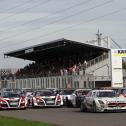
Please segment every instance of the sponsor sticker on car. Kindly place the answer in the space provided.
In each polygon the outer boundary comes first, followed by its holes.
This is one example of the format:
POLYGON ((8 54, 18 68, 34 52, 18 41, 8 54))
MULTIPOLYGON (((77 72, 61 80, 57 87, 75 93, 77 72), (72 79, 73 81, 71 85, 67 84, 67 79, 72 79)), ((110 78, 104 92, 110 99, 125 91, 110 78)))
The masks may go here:
POLYGON ((47 103, 51 103, 51 104, 55 102, 53 101, 47 101, 47 103))
POLYGON ((10 105, 18 105, 18 103, 17 102, 14 102, 10 103, 10 105))

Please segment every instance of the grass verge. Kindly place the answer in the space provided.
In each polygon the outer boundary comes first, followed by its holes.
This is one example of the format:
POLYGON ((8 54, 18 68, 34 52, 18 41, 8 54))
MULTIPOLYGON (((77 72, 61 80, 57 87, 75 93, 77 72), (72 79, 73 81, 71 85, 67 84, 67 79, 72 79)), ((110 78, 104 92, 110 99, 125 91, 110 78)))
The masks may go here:
POLYGON ((17 119, 12 117, 8 117, 0 116, 0 126, 59 126, 54 124, 43 123, 36 121, 32 121, 17 119))

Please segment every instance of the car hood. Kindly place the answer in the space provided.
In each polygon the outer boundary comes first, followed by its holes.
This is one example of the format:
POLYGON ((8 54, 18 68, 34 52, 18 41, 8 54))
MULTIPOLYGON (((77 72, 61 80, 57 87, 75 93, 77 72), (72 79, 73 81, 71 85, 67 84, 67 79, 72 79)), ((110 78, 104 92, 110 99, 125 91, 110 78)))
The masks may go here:
POLYGON ((21 98, 17 97, 15 98, 1 98, 1 100, 8 101, 17 101, 21 98))
POLYGON ((39 99, 46 98, 56 98, 56 96, 37 96, 34 98, 41 98, 39 99))

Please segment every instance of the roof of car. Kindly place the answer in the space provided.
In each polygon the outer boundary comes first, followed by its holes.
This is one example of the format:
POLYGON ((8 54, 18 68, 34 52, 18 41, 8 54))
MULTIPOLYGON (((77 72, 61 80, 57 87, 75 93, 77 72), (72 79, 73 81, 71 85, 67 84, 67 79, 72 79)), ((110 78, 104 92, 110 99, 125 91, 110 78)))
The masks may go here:
POLYGON ((81 89, 76 89, 76 91, 85 90, 93 90, 89 88, 79 88, 81 89))
POLYGON ((91 90, 94 92, 109 92, 114 90, 91 90))
POLYGON ((43 92, 48 91, 52 91, 49 89, 41 89, 39 90, 34 91, 37 92, 42 92, 45 91, 43 92))

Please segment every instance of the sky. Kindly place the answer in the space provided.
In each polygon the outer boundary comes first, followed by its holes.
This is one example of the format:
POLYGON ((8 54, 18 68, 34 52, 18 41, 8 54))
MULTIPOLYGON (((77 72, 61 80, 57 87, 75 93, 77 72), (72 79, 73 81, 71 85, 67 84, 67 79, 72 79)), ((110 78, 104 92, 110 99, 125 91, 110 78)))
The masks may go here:
POLYGON ((99 29, 102 34, 102 37, 109 36, 121 46, 121 48, 126 48, 126 8, 126 0, 0 0, 0 58, 0 68, 22 68, 29 63, 29 61, 20 59, 12 58, 13 57, 4 58, 4 53, 8 52, 43 43, 61 38, 64 38, 81 42, 85 42, 89 40, 93 40, 96 39, 96 34, 99 29))

